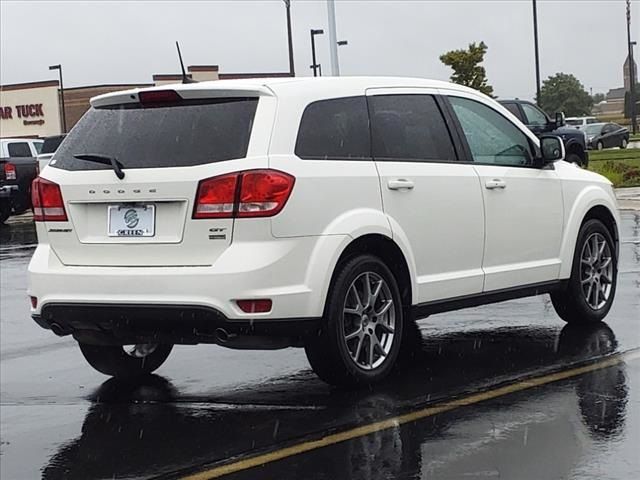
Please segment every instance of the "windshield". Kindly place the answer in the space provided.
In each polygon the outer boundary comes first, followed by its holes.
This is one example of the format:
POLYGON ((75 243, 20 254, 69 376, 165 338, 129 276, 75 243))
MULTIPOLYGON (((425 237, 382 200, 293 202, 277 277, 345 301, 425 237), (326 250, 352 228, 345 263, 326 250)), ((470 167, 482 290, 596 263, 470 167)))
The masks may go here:
POLYGON ((84 154, 97 154, 116 158, 125 168, 145 168, 190 166, 245 157, 258 100, 244 97, 209 100, 205 103, 171 105, 165 107, 143 108, 139 106, 126 108, 122 105, 105 108, 92 108, 83 117, 60 146, 51 163, 55 167, 68 170, 91 170, 112 168, 110 166, 79 160, 73 155, 84 154))
POLYGON ((596 135, 600 133, 602 129, 603 125, 601 124, 591 124, 584 128, 586 134, 589 135, 596 135))

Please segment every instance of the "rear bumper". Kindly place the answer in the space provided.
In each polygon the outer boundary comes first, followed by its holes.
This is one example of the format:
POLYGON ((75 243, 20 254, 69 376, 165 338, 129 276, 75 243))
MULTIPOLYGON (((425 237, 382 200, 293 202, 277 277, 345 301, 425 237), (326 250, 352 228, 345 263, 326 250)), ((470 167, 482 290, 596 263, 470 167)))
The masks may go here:
POLYGON ((14 192, 18 192, 19 188, 18 185, 1 185, 0 188, 0 198, 10 198, 11 196, 14 192))
POLYGON ((87 343, 106 344, 159 343, 184 344, 214 343, 233 348, 273 348, 302 345, 305 337, 315 334, 320 324, 320 318, 298 318, 259 320, 231 320, 214 308, 209 307, 185 305, 149 305, 133 304, 121 305, 105 304, 49 303, 43 307, 41 313, 32 315, 33 319, 42 327, 53 330, 57 335, 73 335, 76 339, 87 343), (282 339, 277 343, 267 339, 282 339))

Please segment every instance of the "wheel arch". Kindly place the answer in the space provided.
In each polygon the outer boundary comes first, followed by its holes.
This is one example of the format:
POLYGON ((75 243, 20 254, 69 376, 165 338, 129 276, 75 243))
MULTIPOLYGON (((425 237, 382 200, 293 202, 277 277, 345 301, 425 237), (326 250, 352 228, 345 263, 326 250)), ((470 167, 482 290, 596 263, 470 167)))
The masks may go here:
POLYGON ((562 263, 559 278, 564 279, 569 278, 571 274, 573 259, 579 231, 583 224, 590 219, 597 219, 603 222, 611 234, 615 242, 616 256, 619 256, 619 229, 620 221, 617 211, 617 207, 614 201, 601 188, 593 187, 582 192, 581 195, 577 198, 569 215, 565 230, 560 257, 562 263))

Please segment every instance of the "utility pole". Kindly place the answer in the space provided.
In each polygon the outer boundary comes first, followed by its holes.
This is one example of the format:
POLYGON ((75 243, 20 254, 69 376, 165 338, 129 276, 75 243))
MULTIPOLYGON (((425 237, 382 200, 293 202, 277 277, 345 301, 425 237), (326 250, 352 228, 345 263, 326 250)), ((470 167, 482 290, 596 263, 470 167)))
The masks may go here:
POLYGON ((293 53, 292 29, 291 24, 291 13, 290 15, 291 0, 283 0, 286 8, 287 27, 288 39, 289 64, 289 72, 291 77, 295 77, 295 71, 293 53))
MULTIPOLYGON (((311 29, 310 32, 311 41, 312 55, 312 63, 311 68, 313 69, 313 73, 314 77, 318 76, 318 71, 320 67, 316 60, 315 37, 315 35, 319 35, 325 32, 321 29, 311 29)), ((320 74, 321 76, 321 69, 320 74)))
POLYGON ((329 41, 330 45, 331 66, 332 76, 340 76, 338 57, 338 47, 336 30, 335 9, 335 0, 327 0, 328 18, 329 41))
POLYGON ((540 102, 541 85, 540 76, 539 51, 538 33, 537 10, 537 0, 533 0, 533 12, 534 34, 535 61, 536 77, 536 104, 540 102))
POLYGON ((633 134, 636 134, 638 129, 636 114, 636 91, 635 64, 633 56, 633 45, 636 43, 631 41, 631 4, 630 0, 627 0, 627 6, 626 10, 627 22, 628 50, 629 69, 630 89, 629 96, 632 127, 633 134))
POLYGON ((65 102, 63 81, 62 68, 61 64, 49 66, 49 70, 59 70, 60 95, 62 115, 62 133, 67 133, 66 115, 65 106, 65 102))

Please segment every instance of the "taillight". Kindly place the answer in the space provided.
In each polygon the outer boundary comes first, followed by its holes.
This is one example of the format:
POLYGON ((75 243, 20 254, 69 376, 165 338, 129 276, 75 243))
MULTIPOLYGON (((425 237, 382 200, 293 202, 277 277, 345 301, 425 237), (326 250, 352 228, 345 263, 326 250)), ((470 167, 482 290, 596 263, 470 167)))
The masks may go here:
POLYGON ((8 180, 16 180, 16 168, 14 164, 10 163, 5 163, 4 166, 5 179, 8 180))
POLYGON ((62 194, 59 185, 52 182, 41 177, 36 177, 33 182, 31 191, 34 216, 34 221, 67 221, 67 217, 64 205, 62 194))
POLYGON ((193 219, 210 218, 225 218, 240 217, 244 218, 257 217, 267 217, 275 215, 282 210, 290 195, 295 181, 294 177, 283 172, 265 169, 237 172, 207 179, 201 181, 198 188, 193 215, 193 219))

